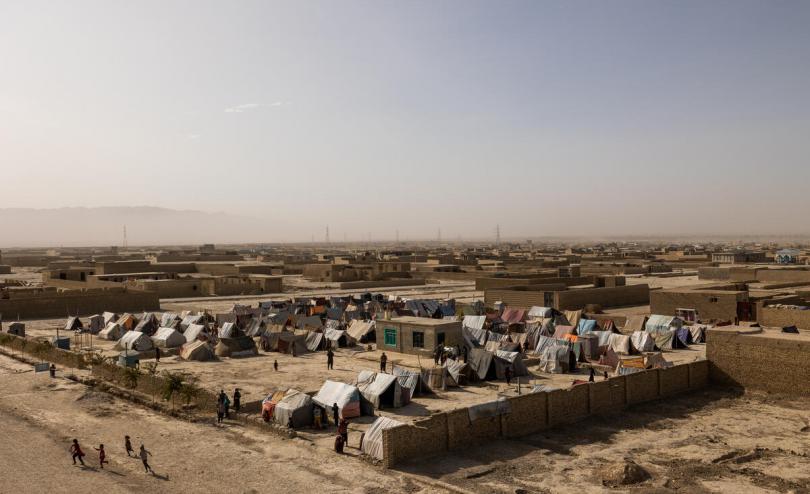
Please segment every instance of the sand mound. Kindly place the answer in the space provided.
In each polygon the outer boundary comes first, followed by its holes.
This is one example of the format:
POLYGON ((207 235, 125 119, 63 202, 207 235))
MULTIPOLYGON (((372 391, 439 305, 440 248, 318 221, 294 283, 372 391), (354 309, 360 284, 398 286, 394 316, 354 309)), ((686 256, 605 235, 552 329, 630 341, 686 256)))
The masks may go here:
POLYGON ((105 393, 93 391, 86 391, 80 396, 75 401, 80 402, 85 405, 106 405, 113 404, 114 398, 110 395, 105 393))
POLYGON ((642 467, 632 461, 624 461, 622 462, 614 463, 601 468, 599 472, 603 485, 608 486, 614 486, 631 485, 641 483, 651 479, 651 475, 642 467))

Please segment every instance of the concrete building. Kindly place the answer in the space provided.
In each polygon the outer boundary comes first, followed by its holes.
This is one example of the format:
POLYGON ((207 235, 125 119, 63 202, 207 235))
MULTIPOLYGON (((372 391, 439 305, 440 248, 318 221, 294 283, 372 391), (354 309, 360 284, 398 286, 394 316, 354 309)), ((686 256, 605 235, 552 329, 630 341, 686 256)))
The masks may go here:
POLYGON ((406 316, 389 319, 378 319, 376 323, 376 329, 377 349, 384 351, 390 351, 409 354, 418 354, 430 356, 437 345, 454 346, 462 344, 462 325, 460 321, 449 321, 443 320, 406 316))
POLYGON ((737 251, 733 252, 717 252, 712 254, 712 262, 716 263, 725 264, 756 263, 766 262, 767 260, 766 256, 764 252, 752 252, 737 251))

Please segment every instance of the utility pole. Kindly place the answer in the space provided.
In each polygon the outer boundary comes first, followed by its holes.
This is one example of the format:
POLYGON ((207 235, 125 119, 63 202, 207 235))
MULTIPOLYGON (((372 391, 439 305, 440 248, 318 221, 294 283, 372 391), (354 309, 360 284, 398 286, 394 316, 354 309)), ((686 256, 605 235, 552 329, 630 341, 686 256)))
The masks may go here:
POLYGON ((439 243, 441 243, 442 239, 441 232, 441 228, 438 228, 438 234, 437 238, 439 243))
POLYGON ((501 238, 500 231, 500 227, 498 223, 496 226, 496 245, 500 245, 501 238))
POLYGON ((330 242, 330 238, 329 227, 327 224, 326 229, 325 237, 325 241, 328 245, 330 242))
POLYGON ((399 244, 399 231, 398 229, 396 230, 395 239, 396 243, 399 244))
POLYGON ((128 246, 127 233, 127 229, 125 223, 123 226, 123 249, 126 250, 127 250, 128 246))

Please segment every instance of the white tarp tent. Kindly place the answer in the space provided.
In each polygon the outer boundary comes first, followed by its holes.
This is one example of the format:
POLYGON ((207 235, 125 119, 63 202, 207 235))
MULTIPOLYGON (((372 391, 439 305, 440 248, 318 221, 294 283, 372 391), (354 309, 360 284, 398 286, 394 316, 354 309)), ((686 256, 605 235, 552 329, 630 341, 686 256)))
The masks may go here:
POLYGON ((647 321, 645 328, 646 331, 652 333, 663 333, 675 329, 680 329, 683 325, 683 321, 677 317, 661 315, 651 315, 647 321))
POLYGON ((116 341, 120 339, 123 333, 123 331, 120 325, 114 322, 109 322, 103 330, 99 332, 98 337, 102 339, 112 341, 116 341))
POLYGON ((486 316, 480 316, 464 315, 462 325, 467 328, 480 330, 483 329, 484 324, 486 320, 486 316))
POLYGON ((118 350, 132 350, 141 352, 151 350, 153 347, 153 342, 147 335, 139 331, 128 331, 118 341, 114 347, 118 350))
POLYGON ((183 334, 186 342, 192 342, 199 339, 202 337, 206 338, 209 336, 207 328, 201 324, 190 324, 187 328, 183 334))
POLYGON ((357 341, 359 341, 373 330, 375 329, 375 321, 369 321, 353 320, 346 331, 347 334, 352 338, 357 341))
POLYGON ((375 459, 382 460, 384 455, 382 439, 384 430, 400 426, 402 423, 386 417, 379 417, 371 426, 364 436, 361 448, 363 453, 375 459))
POLYGON ((302 428, 313 424, 313 407, 312 398, 307 394, 297 390, 291 389, 285 393, 284 398, 279 401, 275 406, 273 414, 273 420, 280 425, 285 426, 291 424, 293 428, 302 428))
POLYGON ((337 403, 341 416, 345 418, 358 417, 361 415, 360 404, 360 394, 357 387, 347 384, 339 382, 327 380, 318 392, 312 399, 315 403, 327 409, 327 413, 331 413, 332 405, 337 403))
POLYGON ((161 348, 174 348, 179 347, 186 343, 186 337, 177 330, 170 327, 160 327, 151 338, 153 342, 154 346, 161 348))
POLYGON ((369 413, 373 415, 373 409, 387 408, 397 408, 403 406, 408 403, 410 395, 409 391, 403 390, 396 376, 392 374, 382 373, 377 373, 373 371, 366 370, 359 373, 357 381, 357 386, 361 395, 373 408, 369 413))
POLYGON ((635 331, 631 336, 631 341, 634 349, 639 352, 650 352, 654 350, 655 342, 650 333, 643 331, 635 331))
POLYGON ((551 318, 553 313, 553 309, 548 307, 533 306, 529 310, 527 314, 529 318, 536 319, 542 319, 551 318))
POLYGON ((630 336, 623 335, 614 333, 611 333, 609 337, 608 345, 612 350, 618 354, 622 354, 626 355, 630 353, 630 346, 631 340, 630 336))

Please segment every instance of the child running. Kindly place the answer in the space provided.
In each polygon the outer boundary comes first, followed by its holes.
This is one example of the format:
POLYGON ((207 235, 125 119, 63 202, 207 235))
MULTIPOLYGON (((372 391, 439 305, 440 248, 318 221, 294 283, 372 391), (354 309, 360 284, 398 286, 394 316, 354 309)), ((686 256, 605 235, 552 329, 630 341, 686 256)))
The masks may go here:
POLYGON ((109 463, 110 462, 106 460, 106 455, 103 444, 100 444, 98 448, 94 448, 95 450, 99 452, 99 464, 101 469, 103 469, 105 463, 109 463))

